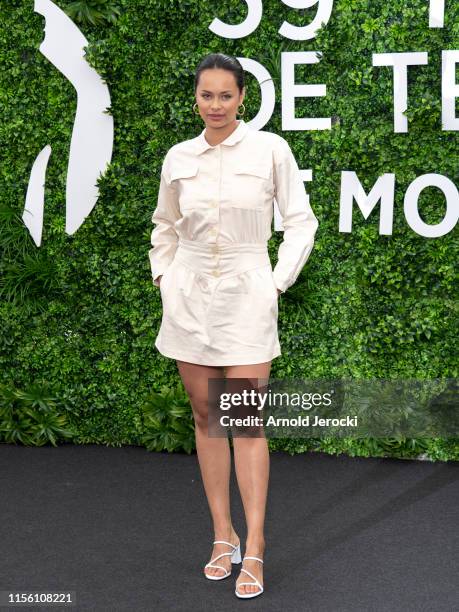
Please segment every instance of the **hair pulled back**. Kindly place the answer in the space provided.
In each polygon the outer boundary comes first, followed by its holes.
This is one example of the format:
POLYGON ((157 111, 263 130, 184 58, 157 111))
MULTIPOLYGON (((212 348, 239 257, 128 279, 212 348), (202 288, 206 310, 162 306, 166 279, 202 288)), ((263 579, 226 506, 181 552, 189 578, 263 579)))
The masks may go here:
POLYGON ((211 53, 204 57, 199 64, 195 73, 194 86, 195 93, 198 86, 200 74, 204 69, 210 69, 219 68, 230 71, 234 74, 235 79, 240 92, 241 93, 245 83, 244 74, 244 70, 239 60, 235 57, 220 53, 211 53))

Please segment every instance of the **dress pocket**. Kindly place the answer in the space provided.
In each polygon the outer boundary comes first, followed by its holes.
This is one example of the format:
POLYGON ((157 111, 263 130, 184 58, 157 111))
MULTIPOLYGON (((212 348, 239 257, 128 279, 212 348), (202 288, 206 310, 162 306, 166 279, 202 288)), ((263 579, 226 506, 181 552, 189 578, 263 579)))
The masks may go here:
POLYGON ((259 285, 257 289, 261 295, 271 299, 274 297, 277 304, 277 298, 278 296, 277 289, 273 275, 271 264, 259 268, 257 268, 253 271, 258 279, 257 282, 259 285))
POLYGON ((199 167, 197 163, 189 163, 184 164, 178 164, 171 169, 170 176, 170 182, 182 179, 186 179, 191 178, 197 175, 199 167))
POLYGON ((170 174, 170 182, 172 187, 176 190, 178 198, 180 209, 194 208, 199 207, 202 200, 199 190, 199 164, 188 161, 185 163, 177 164, 172 167, 170 174))
POLYGON ((277 300, 279 296, 278 290, 274 277, 272 268, 270 266, 270 273, 273 289, 274 287, 274 292, 277 300))
POLYGON ((166 269, 163 273, 161 279, 160 284, 159 286, 161 295, 163 296, 166 289, 165 283, 167 285, 172 266, 173 266, 175 260, 173 260, 166 269))
POLYGON ((254 162, 243 162, 233 170, 231 206, 234 208, 239 208, 262 211, 264 210, 264 202, 268 199, 273 197, 272 171, 271 166, 266 163, 254 162))

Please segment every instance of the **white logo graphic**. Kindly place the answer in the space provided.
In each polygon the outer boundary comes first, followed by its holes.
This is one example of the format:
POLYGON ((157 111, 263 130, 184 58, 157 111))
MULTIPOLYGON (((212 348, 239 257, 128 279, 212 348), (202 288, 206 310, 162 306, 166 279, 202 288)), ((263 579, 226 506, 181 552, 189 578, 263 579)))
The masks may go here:
MULTIPOLYGON (((66 194, 66 233, 71 235, 77 231, 96 204, 99 192, 96 182, 99 177, 106 169, 112 158, 114 129, 112 116, 104 112, 111 102, 108 88, 96 71, 88 64, 84 56, 84 47, 89 44, 80 30, 65 13, 50 0, 35 0, 34 11, 44 16, 46 21, 45 37, 40 46, 40 51, 75 87, 77 94, 77 106, 70 147, 67 175, 66 194)), ((22 218, 37 246, 41 245, 44 207, 44 189, 46 170, 52 147, 47 144, 38 155, 33 164, 26 196, 25 207, 22 218)))

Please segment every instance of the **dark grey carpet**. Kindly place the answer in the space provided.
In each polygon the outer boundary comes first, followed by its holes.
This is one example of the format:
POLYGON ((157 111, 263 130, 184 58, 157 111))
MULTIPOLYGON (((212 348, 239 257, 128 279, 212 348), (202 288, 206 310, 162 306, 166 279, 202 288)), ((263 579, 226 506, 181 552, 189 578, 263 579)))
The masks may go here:
MULTIPOLYGON (((240 566, 233 565, 233 576, 220 582, 205 580, 201 570, 210 557, 213 534, 196 455, 151 453, 137 447, 111 448, 96 445, 31 448, 0 444, 1 476, 1 545, 0 590, 76 592, 77 603, 73 610, 119 611, 231 611, 241 609, 269 611, 354 612, 451 612, 459 609, 458 537, 459 513, 459 464, 385 459, 365 459, 309 453, 295 456, 271 452, 270 486, 266 521, 265 592, 253 600, 238 600, 233 592, 240 566)), ((242 507, 232 466, 233 521, 244 544, 245 533, 242 507)), ((59 609, 46 606, 35 610, 59 609)))

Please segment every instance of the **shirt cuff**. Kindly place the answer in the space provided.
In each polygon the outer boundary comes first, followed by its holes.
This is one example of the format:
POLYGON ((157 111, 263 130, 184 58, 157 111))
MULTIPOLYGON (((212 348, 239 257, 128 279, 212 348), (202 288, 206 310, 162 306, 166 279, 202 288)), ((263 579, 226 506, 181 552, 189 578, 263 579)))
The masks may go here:
POLYGON ((160 272, 153 276, 153 284, 158 287, 160 286, 160 281, 158 281, 158 278, 163 275, 163 272, 160 272))
POLYGON ((286 280, 287 281, 282 281, 276 278, 276 276, 274 273, 274 278, 275 284, 277 289, 281 290, 282 293, 285 293, 287 289, 291 286, 292 283, 291 283, 290 279, 286 280))

